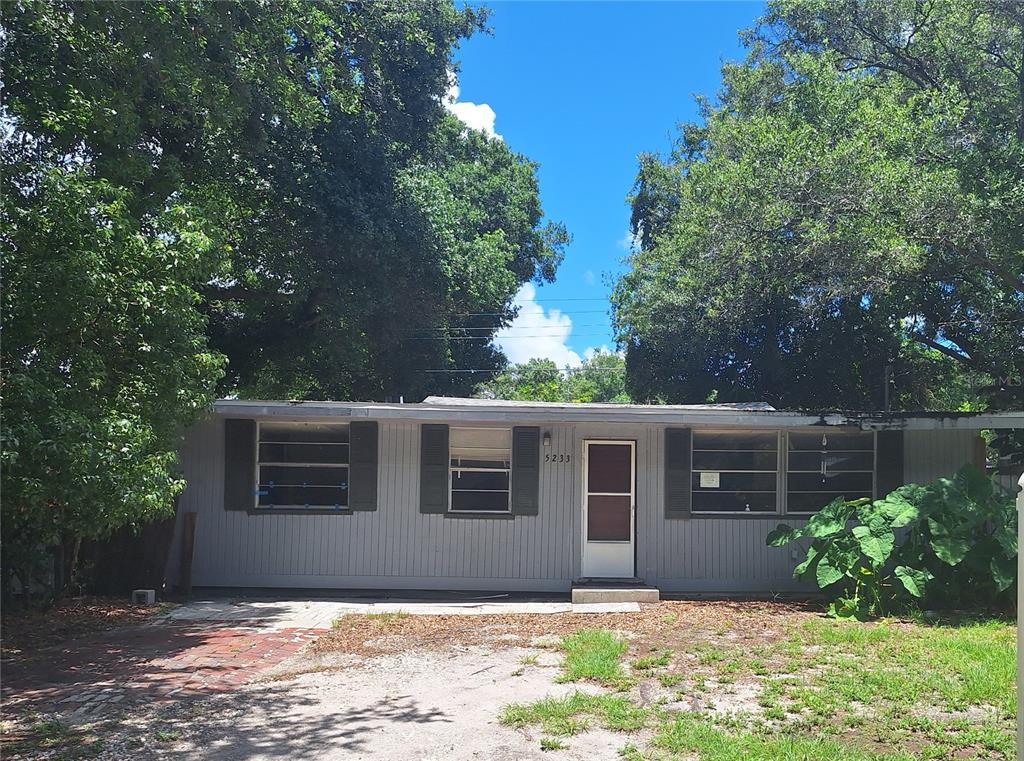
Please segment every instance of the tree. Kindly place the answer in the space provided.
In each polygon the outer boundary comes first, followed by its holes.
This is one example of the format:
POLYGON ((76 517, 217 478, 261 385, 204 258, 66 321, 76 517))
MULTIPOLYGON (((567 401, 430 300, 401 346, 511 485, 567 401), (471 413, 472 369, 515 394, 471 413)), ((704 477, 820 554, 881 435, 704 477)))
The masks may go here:
POLYGON ((510 300, 523 281, 552 279, 566 236, 563 227, 543 222, 534 165, 499 141, 464 128, 442 106, 454 69, 452 48, 485 24, 485 13, 445 1, 326 4, 294 0, 271 4, 215 2, 87 3, 21 1, 0 6, 5 67, 2 142, 3 339, 3 532, 5 581, 39 546, 100 536, 167 512, 184 484, 174 466, 181 430, 207 409, 215 394, 269 394, 288 397, 362 398, 468 389, 478 378, 422 370, 498 367, 503 360, 488 338, 515 315, 510 300))
POLYGON ((872 407, 916 408, 978 403, 970 388, 1024 373, 1024 72, 1022 66, 1024 11, 1018 6, 967 0, 941 3, 858 1, 777 0, 757 28, 744 36, 750 52, 745 63, 725 66, 719 102, 701 101, 702 122, 684 125, 670 158, 642 158, 633 201, 633 228, 641 244, 616 292, 616 320, 626 352, 631 394, 680 401, 764 399, 783 406, 872 407), (950 387, 966 391, 951 399, 950 387))
POLYGON ((581 403, 592 402, 617 403, 629 403, 630 399, 625 391, 625 366, 623 358, 617 354, 599 351, 584 361, 580 367, 561 370, 552 360, 534 358, 525 363, 511 366, 490 381, 480 384, 475 392, 477 397, 511 400, 581 403))

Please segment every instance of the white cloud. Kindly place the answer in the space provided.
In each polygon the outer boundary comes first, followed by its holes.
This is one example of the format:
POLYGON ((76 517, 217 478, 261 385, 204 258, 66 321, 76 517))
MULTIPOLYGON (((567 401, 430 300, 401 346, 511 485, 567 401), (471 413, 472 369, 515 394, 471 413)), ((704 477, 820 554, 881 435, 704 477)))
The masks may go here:
POLYGON ((521 288, 513 301, 519 309, 517 316, 509 327, 496 332, 495 341, 512 363, 523 363, 532 358, 543 358, 552 360, 560 368, 579 366, 582 362, 581 357, 566 344, 572 330, 572 319, 555 307, 546 311, 536 301, 536 288, 532 283, 526 283, 521 288))
POLYGON ((617 243, 620 248, 627 251, 632 251, 638 247, 639 242, 637 236, 634 235, 632 231, 627 230, 622 239, 620 239, 617 243))
POLYGON ((593 271, 588 269, 584 272, 583 279, 587 285, 592 286, 596 284, 597 280, 596 274, 593 271))
POLYGON ((492 107, 485 103, 479 104, 468 102, 458 102, 460 89, 453 74, 451 78, 451 83, 443 101, 445 108, 459 119, 471 129, 483 131, 488 135, 499 139, 503 137, 494 131, 496 115, 492 107))

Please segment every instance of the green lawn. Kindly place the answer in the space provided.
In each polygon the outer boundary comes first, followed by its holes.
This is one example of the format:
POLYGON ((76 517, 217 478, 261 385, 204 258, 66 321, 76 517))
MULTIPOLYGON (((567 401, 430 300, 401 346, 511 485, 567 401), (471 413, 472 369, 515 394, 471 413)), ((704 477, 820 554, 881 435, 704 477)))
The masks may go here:
POLYGON ((508 706, 500 719, 512 726, 538 725, 547 735, 565 740, 595 724, 624 733, 622 757, 636 760, 695 756, 703 761, 790 759, 804 761, 1014 758, 1016 650, 1014 626, 1002 621, 968 621, 940 624, 891 621, 864 623, 812 618, 792 623, 781 636, 752 642, 723 631, 716 636, 697 636, 683 645, 677 631, 673 649, 646 641, 647 654, 628 661, 629 645, 618 635, 602 630, 583 630, 562 639, 565 658, 560 681, 590 680, 618 691, 600 695, 572 694, 568 697, 508 706), (646 680, 647 690, 630 689, 646 680), (652 686, 661 692, 651 701, 652 686))

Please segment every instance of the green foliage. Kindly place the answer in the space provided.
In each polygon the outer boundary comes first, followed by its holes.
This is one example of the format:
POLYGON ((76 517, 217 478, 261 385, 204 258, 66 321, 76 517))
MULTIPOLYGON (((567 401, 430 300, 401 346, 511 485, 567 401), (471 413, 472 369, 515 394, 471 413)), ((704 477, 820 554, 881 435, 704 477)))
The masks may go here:
POLYGON ((527 362, 509 367, 493 379, 478 386, 475 393, 478 397, 515 400, 562 402, 582 402, 627 403, 631 401, 625 390, 625 363, 621 355, 605 352, 597 352, 576 368, 558 368, 552 360, 534 358, 527 362))
POLYGON ((778 547, 803 538, 812 538, 805 558, 793 571, 797 578, 811 578, 833 597, 829 612, 837 617, 863 617, 890 612, 894 607, 921 600, 940 607, 964 604, 1004 603, 1012 597, 1017 555, 1017 516, 1011 495, 999 493, 986 475, 972 466, 965 466, 952 478, 941 478, 926 486, 904 485, 880 500, 834 500, 797 529, 782 523, 768 535, 766 544, 778 547), (896 530, 905 529, 905 535, 897 542, 896 530))
POLYGON ((220 394, 359 399, 470 390, 479 377, 424 373, 423 369, 500 367, 503 360, 489 338, 515 315, 511 299, 524 281, 552 279, 567 233, 542 217, 535 165, 500 141, 467 128, 444 109, 458 42, 484 27, 486 13, 443 0, 327 4, 297 0, 274 3, 204 2, 88 3, 17 1, 0 5, 4 78, 0 229, 6 287, 3 308, 3 555, 6 580, 15 565, 27 577, 39 546, 99 536, 167 513, 183 486, 175 465, 180 433, 220 394))
POLYGON ((764 399, 788 407, 882 408, 887 380, 893 409, 976 409, 987 404, 1020 408, 1020 387, 1003 389, 991 379, 1024 375, 1024 91, 1019 86, 1024 6, 969 0, 933 4, 901 0, 774 0, 757 28, 746 33, 747 61, 724 66, 718 100, 701 100, 701 122, 683 126, 670 157, 642 156, 634 192, 632 226, 640 244, 615 292, 615 320, 626 351, 630 394, 682 402, 764 399))

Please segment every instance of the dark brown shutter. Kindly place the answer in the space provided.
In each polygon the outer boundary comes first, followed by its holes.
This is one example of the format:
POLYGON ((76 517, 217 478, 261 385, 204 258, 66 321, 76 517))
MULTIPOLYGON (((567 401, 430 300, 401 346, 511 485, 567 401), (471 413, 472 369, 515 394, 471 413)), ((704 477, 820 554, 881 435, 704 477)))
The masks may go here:
POLYGON ((449 427, 444 424, 422 424, 421 429, 420 476, 420 513, 444 514, 448 511, 449 489, 449 427))
POLYGON ((246 419, 225 419, 224 424, 224 510, 248 510, 255 508, 256 492, 256 421, 246 419))
POLYGON ((377 507, 378 441, 378 423, 371 421, 359 421, 350 423, 348 506, 352 511, 375 511, 377 507))
POLYGON ((904 455, 904 435, 902 430, 886 430, 877 432, 876 447, 876 498, 882 498, 904 483, 904 473, 903 469, 904 455))
POLYGON ((690 428, 665 428, 665 517, 670 519, 689 518, 691 514, 691 445, 692 437, 690 428))
POLYGON ((512 428, 512 461, 511 468, 512 510, 513 515, 536 516, 539 511, 539 480, 540 428, 520 426, 512 428))

